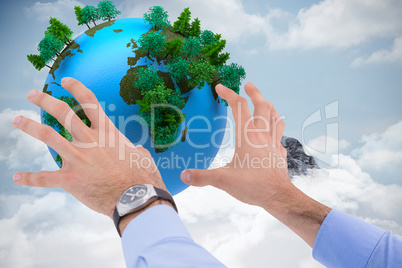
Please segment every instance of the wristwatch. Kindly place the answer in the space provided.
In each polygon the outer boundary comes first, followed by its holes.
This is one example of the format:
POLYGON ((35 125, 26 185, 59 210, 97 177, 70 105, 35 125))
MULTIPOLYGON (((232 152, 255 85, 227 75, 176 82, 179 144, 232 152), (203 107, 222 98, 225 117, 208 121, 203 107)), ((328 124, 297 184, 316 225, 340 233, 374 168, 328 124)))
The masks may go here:
POLYGON ((125 190, 117 201, 113 216, 114 223, 119 234, 121 236, 119 228, 119 224, 121 219, 126 215, 135 212, 139 211, 146 207, 154 201, 159 199, 169 201, 177 212, 177 208, 173 199, 171 195, 167 191, 157 188, 150 184, 141 184, 132 186, 125 190))

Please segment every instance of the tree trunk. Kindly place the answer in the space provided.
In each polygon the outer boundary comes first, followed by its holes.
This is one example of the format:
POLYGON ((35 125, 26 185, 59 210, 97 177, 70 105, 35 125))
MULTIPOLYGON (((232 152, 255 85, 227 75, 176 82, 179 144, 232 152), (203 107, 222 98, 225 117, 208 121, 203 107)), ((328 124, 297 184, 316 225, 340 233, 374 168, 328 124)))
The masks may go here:
POLYGON ((64 60, 64 57, 61 53, 57 52, 57 49, 56 51, 56 55, 59 56, 61 56, 64 60))
POLYGON ((97 26, 94 19, 92 20, 95 26, 97 26))
POLYGON ((219 80, 221 79, 216 79, 218 80, 215 80, 211 83, 213 84, 221 81, 219 80))
POLYGON ((109 23, 111 20, 110 15, 108 14, 109 23))
POLYGON ((63 34, 69 45, 72 45, 71 41, 67 38, 67 37, 63 32, 63 34))
POLYGON ((52 59, 55 63, 57 61, 52 58, 52 59))
POLYGON ((48 65, 45 65, 49 68, 51 69, 53 68, 48 65))
POLYGON ((85 23, 89 30, 90 29, 91 29, 89 25, 86 23, 85 23))

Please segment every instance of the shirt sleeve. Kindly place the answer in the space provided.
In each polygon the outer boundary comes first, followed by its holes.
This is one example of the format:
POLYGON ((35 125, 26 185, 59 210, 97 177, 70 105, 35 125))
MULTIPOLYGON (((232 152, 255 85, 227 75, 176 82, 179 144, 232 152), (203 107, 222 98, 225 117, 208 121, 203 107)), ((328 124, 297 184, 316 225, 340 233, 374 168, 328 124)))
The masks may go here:
POLYGON ((163 267, 168 268, 172 267, 176 268, 185 267, 226 267, 221 263, 206 250, 194 242, 175 210, 169 206, 165 205, 158 205, 148 209, 139 215, 130 222, 125 229, 122 236, 122 246, 127 268, 142 267, 163 267))
POLYGON ((391 233, 364 221, 334 209, 328 213, 317 234, 313 249, 313 257, 318 261, 327 267, 353 267, 357 268, 364 267, 402 267, 402 237, 391 233))

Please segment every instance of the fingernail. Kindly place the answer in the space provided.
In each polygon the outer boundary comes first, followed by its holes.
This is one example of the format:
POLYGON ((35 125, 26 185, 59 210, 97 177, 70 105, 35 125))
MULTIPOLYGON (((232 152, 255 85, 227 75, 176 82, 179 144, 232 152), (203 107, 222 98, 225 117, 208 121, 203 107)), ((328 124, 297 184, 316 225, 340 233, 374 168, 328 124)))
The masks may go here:
POLYGON ((37 90, 33 90, 29 92, 28 97, 31 98, 37 95, 38 91, 37 90))
POLYGON ((13 122, 15 123, 13 124, 19 124, 22 120, 23 119, 22 116, 19 116, 15 117, 15 118, 13 122))
POLYGON ((16 173, 13 178, 14 181, 18 181, 21 180, 22 176, 20 175, 22 174, 16 173))
POLYGON ((71 80, 71 78, 69 77, 65 77, 60 81, 63 83, 65 83, 71 80))
POLYGON ((182 174, 182 178, 183 182, 188 183, 190 182, 190 172, 188 171, 184 171, 182 174))

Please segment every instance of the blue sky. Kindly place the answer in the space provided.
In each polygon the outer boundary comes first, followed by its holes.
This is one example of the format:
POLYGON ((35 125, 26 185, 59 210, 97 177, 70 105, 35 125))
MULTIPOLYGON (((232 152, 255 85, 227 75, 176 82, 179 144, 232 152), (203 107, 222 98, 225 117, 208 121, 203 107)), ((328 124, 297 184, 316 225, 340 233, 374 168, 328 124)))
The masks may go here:
MULTIPOLYGON (((141 17, 151 5, 163 5, 173 21, 184 7, 189 6, 193 17, 199 17, 203 27, 222 34, 228 42, 227 49, 231 54, 231 60, 244 66, 247 73, 246 82, 251 81, 262 91, 265 98, 273 103, 279 114, 285 116, 285 135, 301 140, 303 132, 306 147, 314 149, 311 153, 332 166, 296 180, 297 185, 322 201, 401 234, 402 219, 394 214, 402 214, 393 204, 400 203, 402 180, 402 122, 402 2, 398 0, 371 1, 357 0, 292 1, 232 0, 218 1, 208 0, 174 0, 170 1, 114 1, 123 14, 119 17, 141 17), (302 127, 308 118, 317 111, 321 111, 324 118, 324 108, 335 101, 338 116, 302 127), (331 131, 327 140, 327 124, 336 125, 338 131, 331 131), (370 200, 383 198, 384 202, 377 206, 370 200)), ((7 226, 13 230, 16 241, 0 238, 0 252, 6 252, 10 257, 0 259, 17 267, 52 267, 53 261, 43 265, 44 251, 50 249, 51 241, 70 228, 83 235, 93 234, 88 227, 88 223, 95 224, 106 235, 96 238, 105 250, 109 242, 114 245, 111 255, 120 257, 119 243, 114 236, 112 225, 99 219, 97 215, 86 210, 61 191, 50 189, 31 189, 14 185, 12 178, 13 172, 56 168, 44 146, 25 135, 13 130, 11 123, 14 116, 23 114, 39 120, 39 109, 26 101, 26 94, 33 89, 42 89, 47 74, 45 69, 37 72, 26 59, 26 54, 34 53, 51 16, 55 16, 71 27, 76 35, 84 31, 85 26, 76 26, 73 5, 96 5, 98 1, 60 1, 1 1, 0 6, 3 43, 0 65, 2 84, 0 88, 0 168, 1 172, 0 201, 0 229, 4 231, 7 226), (13 248, 37 246, 41 243, 49 247, 41 247, 37 257, 27 254, 25 263, 13 257, 13 248), (45 232, 42 238, 33 235, 38 229, 9 227, 24 220, 34 226, 53 226, 53 231, 45 232), (86 218, 73 217, 70 225, 60 224, 70 216, 61 212, 55 219, 47 221, 42 219, 56 214, 68 209, 86 218), (39 212, 40 216, 30 215, 23 217, 28 206, 39 212), (55 200, 53 209, 47 210, 46 200, 55 200)), ((260 232, 261 236, 282 244, 281 234, 295 244, 292 263, 280 262, 280 252, 271 256, 271 263, 280 267, 316 265, 309 255, 309 250, 293 236, 260 211, 237 203, 215 190, 192 189, 177 197, 184 207, 183 217, 196 239, 232 267, 246 267, 247 265, 229 257, 229 251, 238 252, 238 256, 260 247, 276 252, 275 247, 264 240, 250 244, 250 249, 241 249, 240 242, 248 241, 247 232, 235 242, 218 231, 226 228, 236 235, 246 225, 250 232, 260 232), (226 205, 208 209, 202 204, 202 197, 209 193, 226 205), (192 196, 188 193, 198 196, 194 202, 199 214, 185 204, 192 196), (260 219, 272 228, 255 229, 255 219, 260 219), (204 220, 212 212, 223 213, 228 219, 214 217, 204 220), (241 218, 244 226, 230 219, 241 218), (277 236, 268 236, 275 231, 277 236)), ((66 252, 76 252, 77 241, 72 238, 64 241, 66 252)), ((89 237, 80 249, 86 253, 92 245, 89 237)), ((55 261, 67 256, 55 253, 55 261)), ((105 259, 98 267, 110 267, 105 259)), ((88 266, 99 264, 88 260, 88 266)), ((228 149, 220 155, 232 153, 228 149)), ((263 260, 255 255, 255 261, 263 260)))

